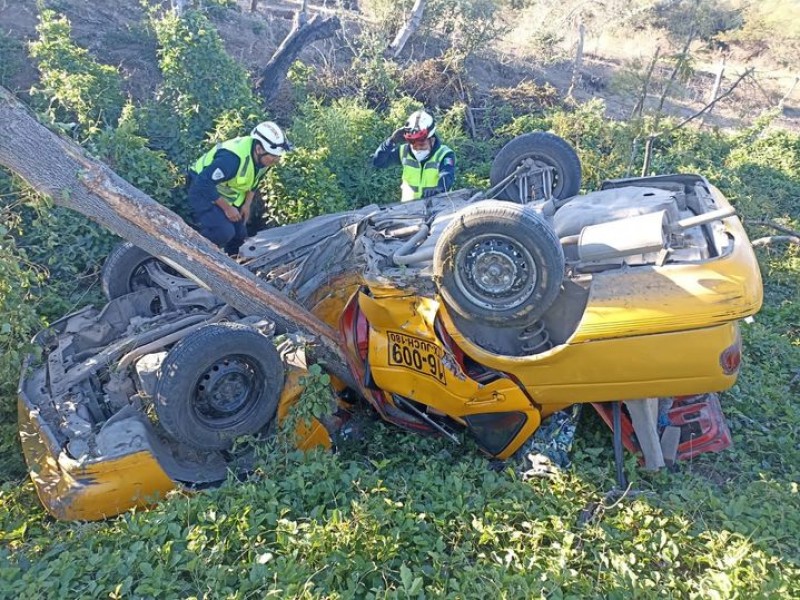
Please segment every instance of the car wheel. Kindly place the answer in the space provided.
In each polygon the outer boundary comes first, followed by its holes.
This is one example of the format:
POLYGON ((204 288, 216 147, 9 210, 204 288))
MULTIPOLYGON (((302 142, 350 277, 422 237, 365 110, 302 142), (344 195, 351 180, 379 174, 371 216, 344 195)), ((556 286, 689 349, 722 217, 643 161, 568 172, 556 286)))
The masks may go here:
MULTIPOLYGON (((576 152, 570 144, 560 137, 547 132, 534 132, 521 135, 508 142, 498 153, 492 163, 490 171, 490 185, 495 186, 526 161, 530 159, 536 167, 553 167, 552 196, 557 199, 564 199, 578 194, 581 183, 581 164, 576 152)), ((520 201, 518 186, 513 181, 497 194, 497 198, 515 201, 520 201)), ((530 189, 536 187, 531 184, 530 189)))
POLYGON ((280 357, 271 340, 254 329, 241 324, 221 323, 204 326, 183 339, 170 350, 159 369, 155 395, 155 410, 161 425, 176 440, 199 449, 224 449, 230 446, 235 437, 258 433, 274 418, 284 381, 284 368, 280 357))
MULTIPOLYGON (((102 289, 107 298, 111 300, 146 287, 153 287, 153 283, 146 268, 147 263, 159 262, 156 258, 129 242, 125 242, 115 247, 104 262, 101 272, 102 289)), ((163 265, 163 268, 169 268, 163 265)))
POLYGON ((510 327, 529 324, 542 315, 550 306, 559 292, 564 274, 564 255, 556 234, 544 218, 530 207, 508 202, 484 201, 469 206, 452 220, 442 233, 435 248, 434 269, 441 296, 449 308, 465 319, 510 327))

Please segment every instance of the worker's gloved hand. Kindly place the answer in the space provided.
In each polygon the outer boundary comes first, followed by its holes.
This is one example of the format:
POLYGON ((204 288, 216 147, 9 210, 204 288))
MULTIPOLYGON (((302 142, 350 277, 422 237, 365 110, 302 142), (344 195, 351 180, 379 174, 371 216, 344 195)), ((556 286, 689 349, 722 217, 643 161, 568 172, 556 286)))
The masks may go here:
POLYGON ((405 134, 407 130, 406 127, 402 127, 395 130, 391 135, 390 139, 393 143, 397 144, 401 143, 405 141, 405 134))
POLYGON ((422 197, 425 198, 429 198, 438 194, 442 193, 444 191, 437 188, 428 188, 423 191, 422 197))

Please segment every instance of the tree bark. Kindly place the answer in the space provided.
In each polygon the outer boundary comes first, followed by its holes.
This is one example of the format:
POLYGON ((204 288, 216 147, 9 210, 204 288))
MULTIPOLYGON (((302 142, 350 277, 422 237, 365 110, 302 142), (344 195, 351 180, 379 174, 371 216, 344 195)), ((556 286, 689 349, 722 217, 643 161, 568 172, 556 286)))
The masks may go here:
POLYGON ((408 19, 398 32, 389 47, 392 58, 397 58, 401 53, 408 40, 418 29, 422 23, 422 19, 426 3, 426 0, 415 0, 415 1, 408 19))
POLYGON ((276 97, 280 87, 286 77, 289 68, 305 46, 316 41, 332 37, 340 27, 340 22, 337 16, 321 19, 318 14, 307 21, 307 14, 303 11, 295 13, 292 30, 288 34, 262 71, 256 87, 263 96, 267 104, 271 103, 276 97))
POLYGON ((0 164, 18 175, 36 190, 51 197, 56 204, 75 210, 155 256, 163 256, 184 268, 206 284, 213 293, 244 314, 266 316, 274 320, 277 325, 289 331, 299 331, 315 342, 314 353, 317 358, 326 361, 326 368, 357 390, 343 354, 338 333, 306 310, 292 302, 254 274, 225 255, 210 242, 192 229, 178 216, 123 179, 103 163, 89 157, 73 142, 58 136, 39 123, 29 110, 6 89, 0 86, 0 119, 4 130, 0 140, 0 164))

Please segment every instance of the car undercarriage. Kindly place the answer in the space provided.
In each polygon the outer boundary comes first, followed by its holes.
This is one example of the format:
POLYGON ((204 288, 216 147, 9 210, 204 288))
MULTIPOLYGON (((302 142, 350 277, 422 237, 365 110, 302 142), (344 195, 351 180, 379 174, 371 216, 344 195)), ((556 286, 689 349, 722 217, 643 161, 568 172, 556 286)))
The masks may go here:
MULTIPOLYGON (((545 418, 575 403, 593 403, 610 424, 609 402, 626 401, 627 447, 644 450, 658 428, 636 424, 654 416, 637 408, 668 397, 676 427, 713 437, 702 450, 720 450, 727 431, 719 422, 719 402, 699 396, 729 388, 737 377, 741 344, 738 321, 758 311, 761 300, 760 276, 749 242, 728 201, 701 176, 675 175, 606 182, 599 191, 560 198, 540 191, 566 185, 566 174, 525 155, 495 177, 502 196, 515 181, 518 202, 488 198, 471 190, 449 192, 429 200, 363 208, 259 232, 242 246, 239 259, 249 270, 340 332, 341 342, 360 395, 386 420, 411 430, 441 434, 455 441, 466 431, 488 455, 505 459, 520 450, 545 418), (538 176, 522 185, 518 173, 527 169, 538 176)), ((168 264, 127 243, 110 255, 103 270, 103 287, 110 301, 101 309, 87 307, 56 322, 36 337, 42 359, 29 358, 20 382, 20 432, 31 473, 44 504, 59 518, 99 518, 151 500, 178 485, 201 486, 224 479, 229 470, 247 470, 248 452, 231 452, 232 443, 243 436, 267 437, 302 396, 301 378, 307 377, 306 340, 261 315, 243 315, 218 299, 180 265, 168 264)), ((330 446, 341 419, 321 416, 296 432, 299 447, 330 446)), ((678 435, 675 456, 694 456, 684 440, 678 435)), ((332 382, 344 406, 344 383, 332 382)))

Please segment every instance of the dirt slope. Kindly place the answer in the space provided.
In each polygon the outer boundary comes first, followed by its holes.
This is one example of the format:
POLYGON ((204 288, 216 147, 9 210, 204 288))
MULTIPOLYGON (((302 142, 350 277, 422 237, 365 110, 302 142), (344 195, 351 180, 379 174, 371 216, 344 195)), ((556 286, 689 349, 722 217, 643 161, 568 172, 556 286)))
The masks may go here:
MULTIPOLYGON (((71 20, 75 40, 105 62, 119 66, 125 77, 129 93, 135 97, 147 96, 159 80, 155 43, 143 25, 146 15, 138 0, 119 0, 110 4, 99 0, 59 0, 51 4, 71 20)), ((580 102, 597 96, 605 100, 609 116, 619 119, 628 118, 635 101, 631 94, 619 88, 618 76, 632 59, 644 60, 651 55, 656 45, 665 43, 651 34, 639 32, 626 41, 601 35, 587 40, 580 84, 573 94, 580 102)), ((567 32, 561 42, 561 59, 542 64, 533 50, 517 42, 518 31, 512 28, 504 38, 478 54, 469 64, 469 75, 483 91, 497 86, 510 87, 527 80, 551 84, 564 95, 569 87, 573 71, 568 51, 574 43, 567 32)), ((225 41, 228 52, 255 73, 268 59, 290 28, 293 11, 299 9, 300 3, 286 0, 262 2, 255 14, 249 13, 250 0, 238 0, 239 11, 215 10, 210 15, 225 41)), ((717 106, 708 124, 724 127, 738 127, 749 122, 769 106, 774 106, 789 88, 792 75, 758 64, 758 78, 744 81, 735 94, 717 106)), ((35 0, 0 1, 0 30, 5 36, 21 43, 16 50, 17 72, 8 84, 17 92, 26 92, 36 80, 35 64, 25 55, 24 45, 36 37, 37 8, 35 0)), ((688 116, 705 105, 713 80, 714 54, 698 53, 695 78, 686 85, 682 99, 669 101, 665 108, 671 115, 688 116)), ((307 62, 343 60, 342 42, 318 42, 315 48, 307 48, 302 57, 307 62)), ((786 103, 777 126, 800 130, 800 89, 799 85, 786 103)), ((349 28, 357 27, 362 15, 352 11, 341 11, 341 16, 349 28)), ((411 51, 416 59, 422 56, 421 50, 436 53, 428 43, 411 42, 411 51)), ((734 59, 727 68, 731 79, 745 67, 734 59)), ((319 2, 309 5, 312 12, 333 12, 319 2)))

